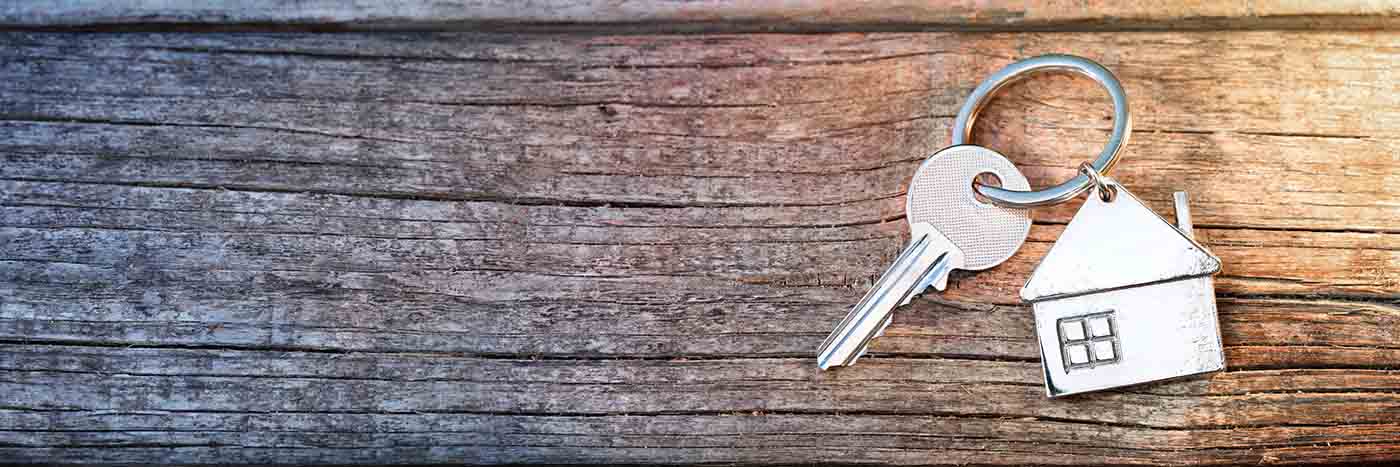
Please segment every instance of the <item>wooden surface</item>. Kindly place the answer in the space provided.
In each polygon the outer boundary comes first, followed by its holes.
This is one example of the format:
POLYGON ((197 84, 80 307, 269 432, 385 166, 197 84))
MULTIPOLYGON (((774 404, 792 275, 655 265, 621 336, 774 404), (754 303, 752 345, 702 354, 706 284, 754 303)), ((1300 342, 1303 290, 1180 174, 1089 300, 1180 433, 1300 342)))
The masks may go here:
MULTIPOLYGON (((254 34, 0 34, 0 440, 0 460, 126 463, 549 463, 1250 464, 1400 460, 1400 61, 1400 32, 1210 32, 1133 33, 736 35, 254 34), (1016 58, 1067 51, 1099 60, 1122 78, 1133 106, 1136 132, 1114 176, 1165 215, 1172 190, 1190 190, 1198 235, 1225 263, 1217 284, 1229 371, 1203 378, 1052 401, 1044 397, 1030 314, 1015 293, 1074 212, 1077 204, 1035 211, 1030 240, 1017 256, 992 271, 955 274, 948 293, 926 296, 897 312, 893 326, 858 366, 827 373, 815 369, 814 350, 905 240, 902 191, 919 161, 947 143, 953 113, 978 80, 1016 58)), ((1101 147, 1109 127, 1107 98, 1087 79, 1050 75, 1013 86, 987 110, 975 140, 1007 153, 1039 187, 1060 180, 1101 147)))
POLYGON ((22 0, 0 5, 0 28, 87 28, 120 27, 146 29, 174 26, 249 29, 304 27, 322 30, 428 28, 497 28, 503 31, 600 28, 651 31, 825 31, 886 29, 995 30, 1078 30, 1320 28, 1372 29, 1400 27, 1400 4, 1390 1, 1358 0, 1324 1, 1276 0, 1175 1, 1123 0, 803 0, 768 1, 738 0, 405 0, 382 2, 241 0, 22 0))

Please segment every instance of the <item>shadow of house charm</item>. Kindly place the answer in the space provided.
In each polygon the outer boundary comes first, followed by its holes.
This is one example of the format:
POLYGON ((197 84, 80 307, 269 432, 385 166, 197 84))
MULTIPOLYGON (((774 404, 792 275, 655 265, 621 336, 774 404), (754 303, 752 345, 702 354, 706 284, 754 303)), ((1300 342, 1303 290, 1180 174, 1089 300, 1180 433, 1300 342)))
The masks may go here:
POLYGON ((1217 316, 1212 275, 1220 271, 1221 261, 1193 239, 1185 193, 1177 193, 1178 228, 1159 216, 1112 179, 1103 178, 1116 194, 1112 201, 1103 201, 1095 188, 1021 291, 1022 298, 1033 306, 1048 396, 1054 397, 1219 371, 1225 366, 1217 316))

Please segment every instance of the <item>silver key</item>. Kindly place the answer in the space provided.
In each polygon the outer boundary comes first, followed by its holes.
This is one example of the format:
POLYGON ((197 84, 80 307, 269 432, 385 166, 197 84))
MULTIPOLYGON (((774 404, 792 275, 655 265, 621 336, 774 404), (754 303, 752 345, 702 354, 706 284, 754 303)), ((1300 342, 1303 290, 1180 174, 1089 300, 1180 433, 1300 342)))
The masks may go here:
POLYGON ((911 181, 907 197, 906 214, 911 230, 911 240, 895 261, 825 341, 819 350, 818 365, 822 369, 853 364, 866 350, 870 342, 889 326, 893 309, 908 303, 930 286, 940 291, 945 289, 951 270, 982 270, 998 265, 1013 255, 1025 240, 1031 223, 1027 210, 999 207, 977 199, 972 189, 974 177, 986 173, 995 174, 1003 188, 1025 191, 1029 189, 1029 183, 1013 164, 995 151, 974 145, 960 145, 944 149, 931 156, 919 167, 911 181))

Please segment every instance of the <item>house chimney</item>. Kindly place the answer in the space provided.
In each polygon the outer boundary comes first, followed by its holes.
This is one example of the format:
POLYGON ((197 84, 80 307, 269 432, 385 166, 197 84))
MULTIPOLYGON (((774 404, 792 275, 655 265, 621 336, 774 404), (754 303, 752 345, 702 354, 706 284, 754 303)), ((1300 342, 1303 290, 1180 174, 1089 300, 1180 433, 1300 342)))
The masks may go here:
POLYGON ((1182 191, 1174 192, 1174 206, 1177 228, 1189 238, 1194 238, 1192 223, 1187 192, 1182 191))

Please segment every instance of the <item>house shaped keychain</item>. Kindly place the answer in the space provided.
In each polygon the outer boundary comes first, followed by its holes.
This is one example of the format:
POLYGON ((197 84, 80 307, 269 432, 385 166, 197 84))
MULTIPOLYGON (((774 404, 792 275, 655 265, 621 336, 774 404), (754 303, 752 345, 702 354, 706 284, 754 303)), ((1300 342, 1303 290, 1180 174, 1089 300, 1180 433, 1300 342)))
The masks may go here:
POLYGON ((1104 86, 1113 102, 1113 125, 1107 146, 1094 160, 1080 165, 1081 174, 1061 184, 1027 192, 973 182, 976 195, 1002 207, 1023 209, 1065 203, 1087 191, 1089 196, 1020 292, 1022 299, 1032 304, 1047 394, 1054 397, 1145 383, 1223 370, 1224 357, 1217 315, 1212 275, 1222 269, 1220 260, 1194 240, 1185 193, 1176 193, 1177 226, 1169 223, 1104 173, 1115 164, 1132 128, 1125 92, 1114 74, 1089 59, 1066 55, 1047 55, 1013 62, 980 84, 961 108, 954 123, 953 144, 966 144, 979 111, 997 90, 1038 70, 1070 71, 1088 77, 1104 86))
POLYGON ((1190 216, 1184 191, 1176 194, 1177 227, 1170 224, 1110 178, 1101 176, 1085 165, 1096 182, 1088 198, 1021 291, 1022 300, 1032 303, 1048 395, 1053 397, 1150 382, 1222 370, 1224 360, 1211 275, 1220 271, 1221 261, 1192 238, 1190 216))

